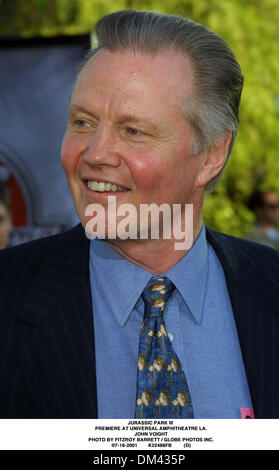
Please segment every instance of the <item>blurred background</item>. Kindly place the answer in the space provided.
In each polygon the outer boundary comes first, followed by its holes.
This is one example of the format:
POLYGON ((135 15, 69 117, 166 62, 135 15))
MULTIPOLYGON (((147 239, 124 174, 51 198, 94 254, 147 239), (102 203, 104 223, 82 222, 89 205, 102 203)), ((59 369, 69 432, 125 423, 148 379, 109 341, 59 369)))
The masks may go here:
POLYGON ((94 25, 101 16, 120 9, 131 8, 183 15, 206 25, 226 40, 234 52, 242 68, 245 79, 240 115, 240 129, 228 164, 218 187, 205 201, 205 221, 211 228, 242 237, 252 230, 257 220, 257 215, 250 201, 255 192, 269 190, 273 195, 265 207, 272 212, 274 228, 278 226, 279 161, 279 0, 56 0, 0 0, 0 183, 8 188, 10 197, 9 208, 12 220, 9 245, 65 230, 77 222, 66 180, 59 160, 60 148, 67 121, 67 108, 78 65, 86 50, 94 40, 94 25))

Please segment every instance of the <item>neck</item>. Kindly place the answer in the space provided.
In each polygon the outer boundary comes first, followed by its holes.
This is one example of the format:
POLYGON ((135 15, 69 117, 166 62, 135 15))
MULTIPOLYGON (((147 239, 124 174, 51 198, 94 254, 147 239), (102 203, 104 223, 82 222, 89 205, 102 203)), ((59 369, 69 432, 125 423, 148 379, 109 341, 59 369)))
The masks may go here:
MULTIPOLYGON (((175 244, 179 240, 171 239, 164 239, 160 239, 134 240, 130 239, 126 240, 108 240, 107 243, 115 249, 122 256, 135 264, 140 266, 152 274, 163 274, 180 261, 187 253, 191 249, 179 250, 175 249, 175 244)), ((194 211, 193 238, 193 244, 194 244, 200 232, 202 225, 202 211, 200 210, 198 215, 194 211)))

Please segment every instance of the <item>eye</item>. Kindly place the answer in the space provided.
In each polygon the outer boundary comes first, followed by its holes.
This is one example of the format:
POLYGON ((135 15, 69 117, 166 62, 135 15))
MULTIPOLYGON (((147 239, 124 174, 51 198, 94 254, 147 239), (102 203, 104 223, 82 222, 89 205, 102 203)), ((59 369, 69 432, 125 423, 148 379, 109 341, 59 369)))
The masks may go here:
POLYGON ((142 135, 142 132, 134 128, 127 128, 127 133, 132 136, 137 136, 142 135))
POLYGON ((84 120, 80 119, 78 119, 74 121, 75 122, 73 123, 79 127, 85 127, 90 125, 89 123, 84 120))

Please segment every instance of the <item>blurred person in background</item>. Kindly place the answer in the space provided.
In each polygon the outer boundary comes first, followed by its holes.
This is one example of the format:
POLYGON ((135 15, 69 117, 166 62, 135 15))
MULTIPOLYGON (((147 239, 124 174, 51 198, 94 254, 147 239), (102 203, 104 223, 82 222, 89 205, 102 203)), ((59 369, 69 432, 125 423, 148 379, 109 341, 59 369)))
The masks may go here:
POLYGON ((12 228, 11 212, 10 205, 10 199, 9 192, 7 187, 4 183, 0 182, 0 249, 8 248, 9 242, 9 238, 12 228))
POLYGON ((264 191, 255 191, 251 196, 249 203, 249 207, 254 213, 256 217, 256 223, 250 232, 245 235, 245 239, 269 246, 278 250, 279 248, 279 232, 278 228, 279 204, 279 199, 275 192, 270 190, 264 191))

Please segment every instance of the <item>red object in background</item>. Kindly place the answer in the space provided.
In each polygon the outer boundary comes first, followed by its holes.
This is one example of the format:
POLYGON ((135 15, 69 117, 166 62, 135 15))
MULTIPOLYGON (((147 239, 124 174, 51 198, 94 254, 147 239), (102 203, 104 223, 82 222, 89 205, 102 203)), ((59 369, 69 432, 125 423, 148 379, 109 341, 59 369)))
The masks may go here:
MULTIPOLYGON (((22 191, 13 174, 10 172, 9 178, 5 183, 9 189, 11 201, 11 211, 12 219, 14 227, 23 227, 27 226, 28 222, 27 210, 24 198, 22 191)), ((4 163, 0 161, 0 165, 6 167, 4 163)))

